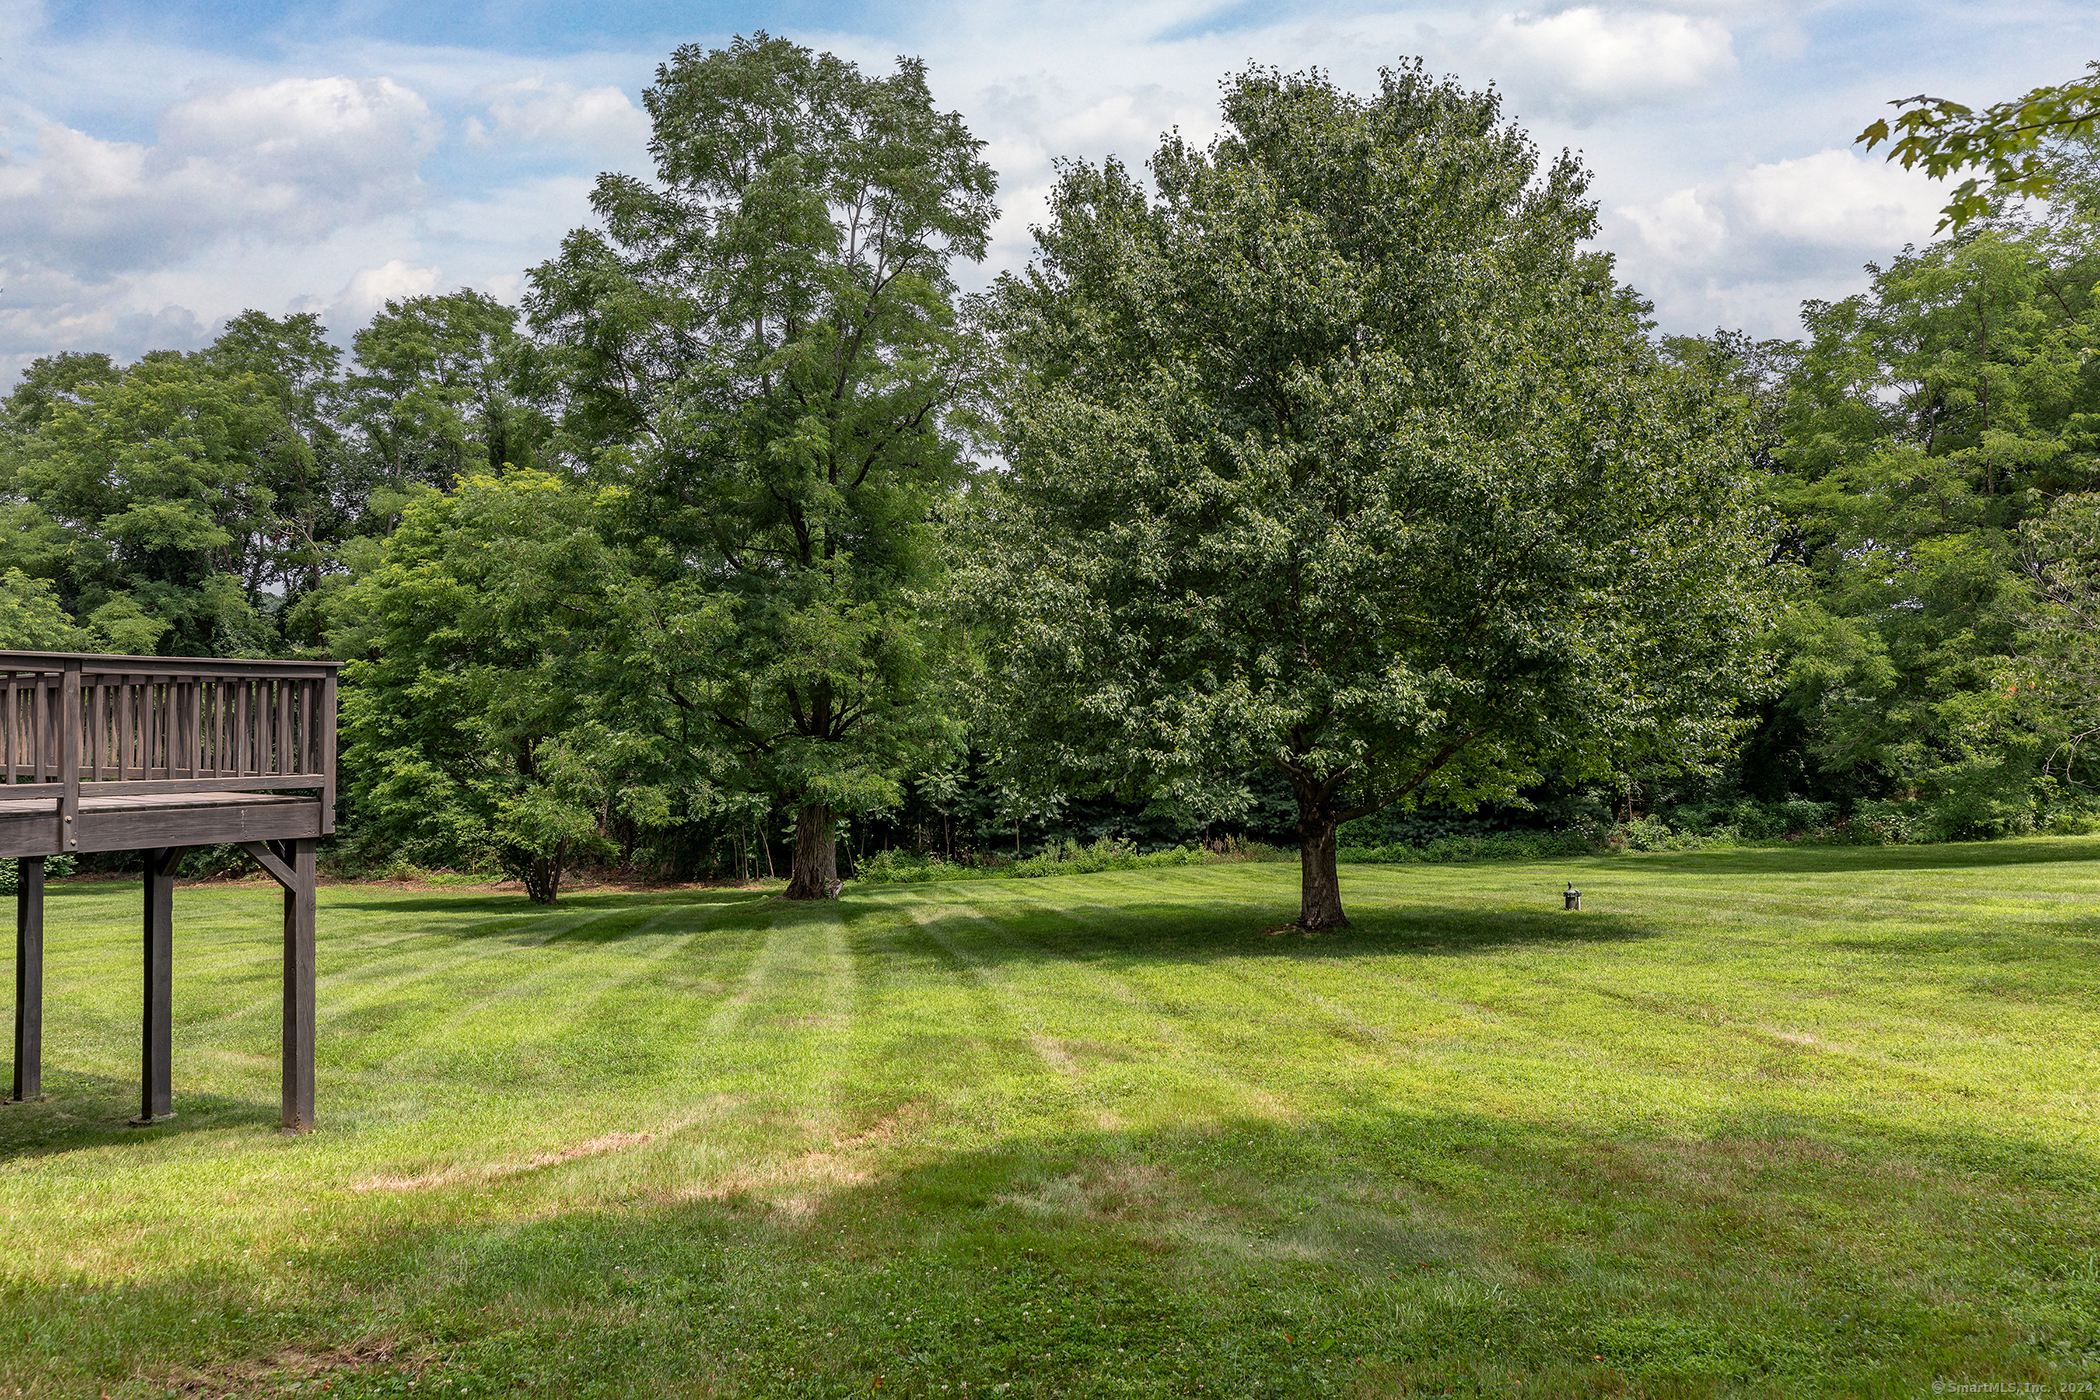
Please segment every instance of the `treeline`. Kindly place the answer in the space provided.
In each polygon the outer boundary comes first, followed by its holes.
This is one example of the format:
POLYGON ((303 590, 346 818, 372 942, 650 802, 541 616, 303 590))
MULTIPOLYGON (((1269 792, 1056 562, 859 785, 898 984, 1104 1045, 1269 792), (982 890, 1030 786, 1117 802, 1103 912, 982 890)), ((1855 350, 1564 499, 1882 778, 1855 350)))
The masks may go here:
POLYGON ((1868 294, 1805 307, 1801 340, 1655 339, 1644 305, 1585 244, 1595 219, 1572 161, 1543 166, 1494 101, 1402 68, 1368 100, 1256 68, 1227 87, 1227 136, 1208 152, 1163 145, 1147 190, 1118 165, 1067 167, 1034 265, 979 299, 959 295, 951 268, 986 251, 995 179, 959 118, 936 111, 915 63, 883 77, 764 36, 672 56, 647 94, 658 178, 601 177, 589 226, 530 274, 520 310, 471 291, 395 301, 339 350, 314 316, 243 313, 204 351, 40 359, 0 410, 0 646, 152 654, 344 658, 342 863, 506 868, 542 899, 580 862, 674 877, 780 874, 820 896, 848 863, 894 847, 950 863, 1251 840, 1298 846, 1331 874, 1335 852, 1550 829, 1653 846, 1675 833, 1866 840, 1971 838, 2091 826, 2095 581, 2100 562, 2100 179, 2081 150, 2045 214, 2007 213, 1877 268, 1868 294))
POLYGON ((2100 547, 2100 163, 2086 145, 2058 149, 2059 194, 2047 210, 2000 212, 1960 234, 1873 265, 1870 291, 1841 301, 1805 303, 1800 340, 1757 342, 1733 333, 1670 344, 1674 353, 1732 376, 1758 409, 1758 460, 1777 525, 1772 565, 1791 577, 1791 600, 1775 621, 1784 685, 1763 704, 1738 756, 1712 781, 1659 785, 1658 798, 1711 808, 1737 795, 1771 803, 1794 797, 1826 804, 1838 820, 1916 839, 1981 839, 2041 830, 2093 830, 2095 768, 2087 742, 2100 722, 2093 671, 2100 547))

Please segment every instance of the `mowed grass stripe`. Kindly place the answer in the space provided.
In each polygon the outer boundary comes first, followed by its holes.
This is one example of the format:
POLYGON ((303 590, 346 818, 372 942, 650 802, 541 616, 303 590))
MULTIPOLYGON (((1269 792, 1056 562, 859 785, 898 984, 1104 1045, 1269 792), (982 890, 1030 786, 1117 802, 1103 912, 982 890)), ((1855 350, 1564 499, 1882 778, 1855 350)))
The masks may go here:
MULTIPOLYGON (((1295 869, 1258 865, 859 891, 815 908, 741 895, 586 896, 548 913, 481 892, 324 890, 323 1132, 294 1143, 274 1138, 274 971, 249 948, 275 931, 268 892, 184 890, 195 966, 222 969, 178 1055, 178 1123, 143 1135, 116 1128, 136 1043, 132 1016, 73 1018, 50 1102, 0 1114, 0 1201, 19 1243, 0 1264, 0 1381, 33 1394, 160 1394, 195 1367, 223 1394, 270 1388, 255 1358, 388 1336, 428 1359, 422 1387, 471 1394, 997 1395, 1908 1395, 1946 1375, 2047 1384, 2076 1378, 2100 1326, 2100 1167, 2090 975, 2100 842, 2035 842, 1927 853, 1784 851, 1473 867, 1346 868, 1353 930, 1312 940, 1268 932, 1295 907, 1295 869), (1582 915, 1557 911, 1568 878, 1589 895, 1582 915)), ((136 888, 66 891, 83 929, 85 1002, 134 1006, 136 888)), ((407 1376, 379 1361, 332 1373, 334 1395, 394 1393, 407 1376)))

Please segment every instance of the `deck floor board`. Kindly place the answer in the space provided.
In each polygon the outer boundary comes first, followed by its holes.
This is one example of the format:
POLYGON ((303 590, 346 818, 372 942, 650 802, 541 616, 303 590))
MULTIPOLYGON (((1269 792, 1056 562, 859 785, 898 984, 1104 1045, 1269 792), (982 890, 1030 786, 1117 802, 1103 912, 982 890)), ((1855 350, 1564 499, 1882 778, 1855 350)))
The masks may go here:
POLYGON ((170 846, 195 846, 247 841, 298 839, 323 835, 321 800, 272 792, 223 792, 93 795, 92 784, 83 784, 72 835, 66 833, 54 793, 28 798, 0 798, 0 857, 71 854, 170 846))

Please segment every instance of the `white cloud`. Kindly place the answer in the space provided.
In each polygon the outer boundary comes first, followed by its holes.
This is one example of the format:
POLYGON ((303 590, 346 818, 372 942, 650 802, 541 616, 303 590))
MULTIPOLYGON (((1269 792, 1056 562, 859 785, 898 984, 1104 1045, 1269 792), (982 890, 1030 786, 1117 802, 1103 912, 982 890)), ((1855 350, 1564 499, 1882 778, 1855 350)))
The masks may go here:
POLYGON ((419 267, 397 258, 379 266, 361 269, 353 274, 329 306, 324 321, 339 330, 352 329, 367 322, 390 301, 429 294, 439 287, 440 269, 436 267, 419 267))
POLYGON ((0 165, 0 246, 17 250, 0 258, 11 276, 26 263, 94 275, 163 266, 220 240, 255 234, 278 240, 312 241, 341 225, 401 207, 419 197, 416 169, 435 141, 435 122, 419 95, 386 79, 335 78, 293 79, 193 98, 163 113, 156 145, 109 141, 51 122, 38 129, 34 158, 0 165))
POLYGON ((1491 22, 1481 44, 1481 58, 1510 77, 1521 91, 1566 112, 1585 114, 1680 93, 1733 73, 1736 67, 1732 34, 1720 20, 1669 13, 1625 13, 1584 6, 1549 15, 1506 14, 1491 22))
POLYGON ((1922 176, 1839 148, 1804 157, 1757 164, 1712 182, 1678 190, 1650 202, 1616 207, 1609 222, 1633 233, 1637 241, 1619 238, 1623 266, 1675 319, 1788 322, 1801 298, 1842 296, 1859 287, 1864 262, 1884 259, 1908 242, 1929 238, 1947 192, 1922 176))
POLYGON ((1929 234, 1946 192, 1920 175, 1834 148, 1806 157, 1754 165, 1721 181, 1683 189, 1647 205, 1626 206, 1615 211, 1635 228, 1648 251, 1662 262, 1748 275, 1894 251, 1904 243, 1929 234))
MULTIPOLYGON (((2063 56, 2100 43, 2100 6, 2049 0, 2049 43, 1984 0, 1945 0, 1925 44, 1867 0, 1371 0, 1370 6, 1254 6, 1209 0, 974 0, 840 15, 852 32, 786 25, 794 40, 886 72, 899 52, 923 55, 940 105, 961 111, 1001 175, 1001 216, 985 268, 957 270, 969 286, 1027 258, 1057 157, 1144 159, 1170 126, 1201 142, 1216 131, 1218 80, 1256 60, 1291 71, 1318 66, 1355 92, 1371 90, 1379 67, 1412 55, 1476 88, 1495 79, 1543 150, 1581 146, 1607 213, 1604 240, 1675 331, 1727 323, 1783 334, 1801 296, 1841 296, 1861 284, 1858 266, 1930 231, 1932 195, 1875 193, 1881 175, 1780 159, 1843 144, 1893 93, 1932 90, 1967 97, 2014 93, 2063 76, 2063 56), (1921 220, 1875 214, 1892 199, 1921 220)), ((93 27, 58 18, 56 0, 0 0, 0 388, 27 357, 62 349, 187 348, 240 308, 326 310, 340 333, 357 309, 412 290, 406 274, 517 295, 521 271, 554 254, 565 231, 591 220, 587 193, 597 170, 649 171, 639 94, 664 50, 640 28, 611 24, 612 40, 548 31, 532 53, 397 41, 352 14, 210 49, 184 43, 180 26, 93 27)))
POLYGON ((599 86, 580 90, 569 83, 537 77, 489 86, 477 94, 487 107, 489 124, 471 118, 468 125, 470 138, 484 143, 503 136, 527 142, 554 142, 604 150, 639 151, 649 137, 650 119, 616 86, 599 86))

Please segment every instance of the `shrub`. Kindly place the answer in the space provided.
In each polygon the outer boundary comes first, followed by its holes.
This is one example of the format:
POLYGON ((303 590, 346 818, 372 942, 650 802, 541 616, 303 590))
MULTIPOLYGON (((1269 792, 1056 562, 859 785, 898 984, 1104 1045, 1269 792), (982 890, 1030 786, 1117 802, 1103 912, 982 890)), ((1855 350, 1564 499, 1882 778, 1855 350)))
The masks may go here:
POLYGON ((1776 810, 1754 800, 1744 799, 1732 804, 1727 815, 1727 823, 1736 829, 1740 839, 1750 841, 1768 840, 1785 834, 1785 820, 1776 810))
POLYGON ((1928 814, 1915 804, 1884 801, 1861 803, 1843 827, 1852 845, 1908 844, 1927 840, 1930 834, 1928 814))
POLYGON ((1839 810, 1836 804, 1816 802, 1808 799, 1790 797, 1778 805, 1778 814, 1785 834, 1797 834, 1814 832, 1827 827, 1836 816, 1839 810))
POLYGON ((857 862, 853 883, 873 885, 914 883, 972 877, 973 869, 951 863, 938 856, 929 856, 898 849, 881 850, 857 862))
POLYGON ((1215 858, 1197 846, 1184 846, 1142 855, 1130 842, 1105 837, 1087 846, 1069 839, 1037 855, 1014 861, 968 866, 953 864, 938 857, 893 850, 879 852, 859 862, 853 883, 869 885, 915 883, 942 880, 999 878, 1027 878, 1205 864, 1215 858))
MULTIPOLYGON (((46 880, 68 877, 77 872, 77 860, 73 855, 63 854, 46 857, 44 862, 46 880)), ((13 895, 19 891, 19 872, 17 859, 0 859, 0 895, 13 895)))
POLYGON ((1337 848, 1337 863, 1459 863, 1480 860, 1518 860, 1594 853, 1599 845, 1594 835, 1583 828, 1564 831, 1509 831, 1477 836, 1449 836, 1435 838, 1419 844, 1393 843, 1379 846, 1348 846, 1337 848))
MULTIPOLYGON (((1234 836, 1228 836, 1207 845, 1206 863, 1272 862, 1298 859, 1297 853, 1256 839, 1234 836)), ((1353 827, 1359 823, 1349 823, 1353 827)))

